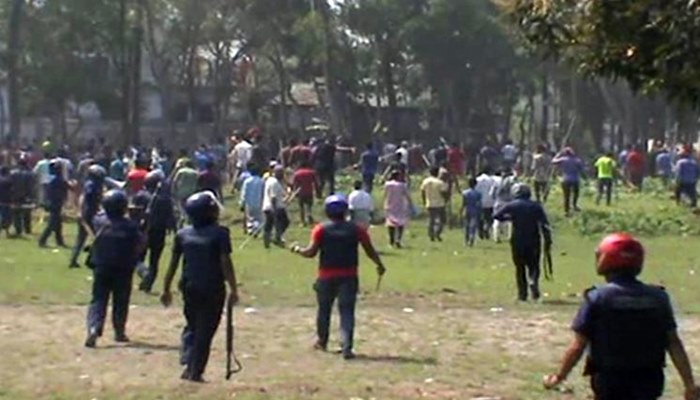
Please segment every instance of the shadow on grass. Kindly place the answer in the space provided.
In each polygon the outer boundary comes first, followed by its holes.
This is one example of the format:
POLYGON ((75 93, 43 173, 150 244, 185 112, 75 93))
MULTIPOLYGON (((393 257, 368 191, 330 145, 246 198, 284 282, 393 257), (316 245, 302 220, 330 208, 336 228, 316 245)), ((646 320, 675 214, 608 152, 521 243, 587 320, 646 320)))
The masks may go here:
POLYGON ((581 303, 580 299, 574 298, 570 299, 554 299, 542 300, 542 304, 544 305, 553 306, 577 306, 581 304, 581 303))
POLYGON ((136 341, 132 341, 124 345, 112 344, 97 347, 100 349, 105 349, 105 350, 122 348, 143 350, 156 351, 178 351, 180 350, 179 346, 163 344, 148 343, 144 342, 136 341))
POLYGON ((386 355, 371 355, 357 354, 355 360, 361 362, 387 363, 388 364, 403 364, 424 365, 428 365, 433 366, 438 364, 436 359, 432 357, 426 357, 422 358, 418 357, 396 356, 386 355))

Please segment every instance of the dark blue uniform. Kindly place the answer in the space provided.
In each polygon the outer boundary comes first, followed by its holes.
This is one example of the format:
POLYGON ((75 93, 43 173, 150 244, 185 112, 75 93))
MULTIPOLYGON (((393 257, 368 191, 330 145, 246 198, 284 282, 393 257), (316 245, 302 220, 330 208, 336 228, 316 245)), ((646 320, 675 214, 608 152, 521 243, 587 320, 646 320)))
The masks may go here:
POLYGON ((158 274, 160 258, 165 245, 166 236, 168 231, 174 231, 176 228, 176 219, 174 213, 174 204, 167 190, 161 188, 151 195, 147 208, 145 217, 145 221, 147 240, 147 249, 149 256, 148 271, 141 284, 140 289, 146 292, 150 292, 158 274))
MULTIPOLYGON (((0 175, 0 229, 7 232, 12 222, 11 206, 12 198, 12 181, 9 174, 6 175, 0 175)), ((5 174, 9 171, 4 170, 3 174, 5 174)))
POLYGON ((61 173, 54 174, 46 187, 45 208, 49 214, 47 225, 39 240, 39 245, 44 247, 50 235, 54 232, 57 245, 62 247, 66 247, 62 233, 62 210, 68 195, 69 186, 67 182, 63 177, 61 173))
POLYGON ((355 319, 355 308, 358 289, 358 268, 359 264, 358 249, 358 244, 369 242, 369 236, 365 230, 350 222, 330 222, 319 225, 312 231, 312 241, 319 246, 319 275, 314 287, 317 297, 318 308, 317 317, 317 325, 318 345, 325 349, 329 339, 329 328, 333 304, 337 297, 340 316, 340 328, 342 351, 346 354, 352 354, 355 319))
POLYGON ((35 178, 33 173, 27 166, 20 166, 11 172, 10 177, 12 181, 12 206, 14 226, 16 235, 31 234, 31 214, 32 208, 36 199, 35 192, 35 178))
POLYGON ((511 241, 512 256, 516 269, 516 279, 518 287, 518 298, 523 301, 527 300, 528 295, 527 284, 529 275, 530 288, 533 299, 537 300, 540 296, 538 283, 540 274, 541 240, 543 236, 546 244, 551 244, 551 236, 548 219, 544 210, 540 204, 528 199, 517 199, 507 204, 495 213, 494 219, 501 221, 512 221, 513 227, 511 241))
POLYGON ((668 346, 668 334, 676 330, 676 324, 669 298, 662 288, 646 285, 632 277, 621 277, 612 280, 606 285, 586 291, 585 300, 572 325, 572 330, 589 339, 590 349, 586 373, 591 376, 591 383, 597 400, 650 400, 659 398, 663 394, 665 354, 668 346))
POLYGON ((88 178, 83 186, 83 198, 81 207, 80 218, 78 222, 78 234, 71 258, 70 263, 71 267, 78 267, 78 258, 84 247, 88 234, 87 229, 89 228, 93 233, 97 233, 93 225, 93 221, 99 209, 102 196, 103 184, 100 179, 92 179, 88 178))
POLYGON ((93 271, 92 299, 88 310, 87 321, 88 334, 96 333, 101 336, 110 295, 112 296, 112 321, 116 337, 124 336, 128 315, 133 273, 143 242, 143 238, 136 223, 124 217, 108 218, 103 213, 95 217, 93 225, 97 231, 97 236, 92 246, 90 258, 93 271))
POLYGON ((187 323, 182 335, 182 352, 181 363, 187 366, 185 373, 188 377, 195 379, 201 378, 208 361, 212 340, 219 325, 226 297, 225 281, 221 263, 222 256, 232 253, 229 230, 216 224, 203 227, 187 227, 180 230, 176 236, 173 251, 173 257, 184 256, 184 265, 180 285, 184 300, 184 312, 187 323))

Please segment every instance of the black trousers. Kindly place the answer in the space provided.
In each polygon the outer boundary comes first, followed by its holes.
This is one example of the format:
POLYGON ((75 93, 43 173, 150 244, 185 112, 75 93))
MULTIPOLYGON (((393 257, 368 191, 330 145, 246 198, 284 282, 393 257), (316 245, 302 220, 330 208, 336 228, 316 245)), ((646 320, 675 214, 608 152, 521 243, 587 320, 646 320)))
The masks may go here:
POLYGON ((8 230, 12 223, 12 214, 11 207, 8 205, 0 205, 0 229, 4 230, 8 230))
POLYGON ((225 302, 226 292, 223 286, 219 289, 206 291, 185 286, 183 291, 184 301, 184 313, 186 320, 186 326, 182 334, 181 362, 186 366, 186 374, 191 378, 201 378, 206 368, 210 354, 212 341, 220 323, 221 317, 225 302))
POLYGON ((591 378, 591 386, 594 392, 596 400, 656 400, 662 396, 664 388, 664 375, 663 371, 660 367, 658 370, 654 370, 615 372, 598 372, 593 374, 591 378))
POLYGON ((689 199, 693 208, 697 206, 697 191, 696 184, 690 184, 678 183, 676 187, 675 195, 677 204, 680 203, 682 195, 686 195, 689 199))
POLYGON ((362 179, 363 183, 363 187, 365 191, 371 194, 373 190, 373 188, 375 176, 374 174, 363 174, 362 179))
POLYGON ((428 235, 431 240, 434 240, 440 238, 447 220, 446 209, 445 207, 436 207, 434 208, 428 208, 429 219, 428 226, 428 235))
POLYGON ((545 203, 547 200, 547 190, 548 182, 544 181, 535 181, 534 185, 536 201, 541 203, 545 203))
POLYGON ((613 180, 612 178, 598 178, 598 194, 596 202, 598 205, 603 197, 605 196, 607 205, 610 205, 612 200, 613 180))
POLYGON ((516 280, 518 291, 518 299, 522 301, 526 301, 528 297, 528 280, 531 294, 534 300, 539 299, 540 295, 539 287, 541 247, 540 243, 534 243, 530 245, 525 245, 512 243, 511 246, 513 262, 516 268, 516 280))
POLYGON ((578 206, 578 202, 580 190, 580 186, 579 182, 563 182, 562 187, 564 198, 564 209, 566 213, 570 212, 572 207, 577 210, 578 206))
POLYGON ((162 228, 149 228, 147 235, 147 248, 149 260, 148 267, 148 271, 141 284, 139 289, 150 292, 157 277, 159 269, 159 262, 165 245, 166 235, 166 229, 162 228))
POLYGON ((493 221, 493 208, 482 208, 480 223, 479 227, 480 237, 483 240, 490 238, 490 234, 493 221))
POLYGON ((18 206, 13 209, 13 221, 16 235, 20 235, 25 234, 30 235, 32 231, 31 227, 32 227, 31 221, 32 217, 31 213, 32 209, 18 206))
POLYGON ((335 170, 333 169, 322 168, 316 170, 319 190, 319 194, 322 194, 327 183, 328 185, 328 191, 329 195, 335 194, 335 170))
POLYGON ((39 240, 39 244, 43 246, 45 245, 49 237, 52 233, 55 234, 55 238, 57 245, 61 246, 65 246, 62 231, 62 215, 61 209, 55 210, 49 210, 49 212, 47 224, 39 240))
MULTIPOLYGON (((70 263, 71 266, 78 264, 78 259, 85 245, 88 235, 88 233, 83 223, 79 219, 77 223, 78 227, 78 233, 75 244, 73 248, 70 263)), ((82 220, 93 230, 92 222, 93 216, 87 216, 82 220)))
POLYGON ((318 343, 325 347, 328 343, 332 309, 335 300, 338 299, 338 309, 340 316, 340 339, 343 352, 350 352, 353 348, 353 344, 355 320, 355 308, 359 284, 358 277, 343 277, 345 278, 320 279, 313 285, 316 292, 318 308, 317 313, 317 327, 318 343))
POLYGON ((278 209, 273 211, 271 210, 265 212, 265 220, 263 232, 263 237, 265 246, 268 247, 272 239, 272 231, 275 230, 275 241, 280 243, 290 223, 286 209, 278 209))
POLYGON ((124 334, 128 317, 129 305, 131 293, 133 272, 131 269, 116 271, 106 271, 98 265, 93 272, 92 299, 88 309, 87 320, 87 324, 88 334, 94 329, 100 337, 103 331, 106 314, 110 296, 112 297, 112 323, 116 335, 124 334))

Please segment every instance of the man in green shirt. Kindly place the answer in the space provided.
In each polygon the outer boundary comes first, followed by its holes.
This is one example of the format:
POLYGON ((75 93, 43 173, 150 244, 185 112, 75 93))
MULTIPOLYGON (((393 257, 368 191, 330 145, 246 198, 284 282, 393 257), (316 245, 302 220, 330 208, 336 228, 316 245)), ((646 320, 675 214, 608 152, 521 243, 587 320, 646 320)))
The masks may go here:
POLYGON ((189 197, 198 191, 198 180, 199 174, 194 168, 192 161, 188 160, 184 160, 175 173, 172 182, 172 192, 177 204, 180 215, 182 221, 185 215, 184 208, 184 204, 189 197))
POLYGON ((609 207, 611 203, 613 182, 617 165, 612 153, 609 152, 597 159, 594 165, 597 171, 598 189, 598 195, 596 200, 596 204, 599 204, 604 194, 606 197, 606 203, 609 207))

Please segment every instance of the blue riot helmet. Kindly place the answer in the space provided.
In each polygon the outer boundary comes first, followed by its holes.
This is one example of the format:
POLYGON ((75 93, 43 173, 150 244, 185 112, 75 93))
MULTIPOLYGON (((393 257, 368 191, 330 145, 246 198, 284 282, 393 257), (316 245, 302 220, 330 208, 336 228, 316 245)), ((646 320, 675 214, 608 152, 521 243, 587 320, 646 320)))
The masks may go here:
POLYGON ((218 220, 219 213, 221 206, 213 193, 209 191, 204 191, 193 194, 186 200, 185 207, 185 211, 190 219, 191 223, 195 226, 205 226, 214 223, 218 220))
POLYGON ((325 200, 324 204, 326 213, 329 218, 336 219, 340 219, 344 218, 348 210, 349 206, 347 199, 341 194, 335 194, 330 196, 325 200))
POLYGON ((107 216, 111 218, 118 217, 125 215, 128 207, 128 198, 125 192, 121 190, 109 190, 103 197, 102 201, 102 205, 104 209, 107 216))

